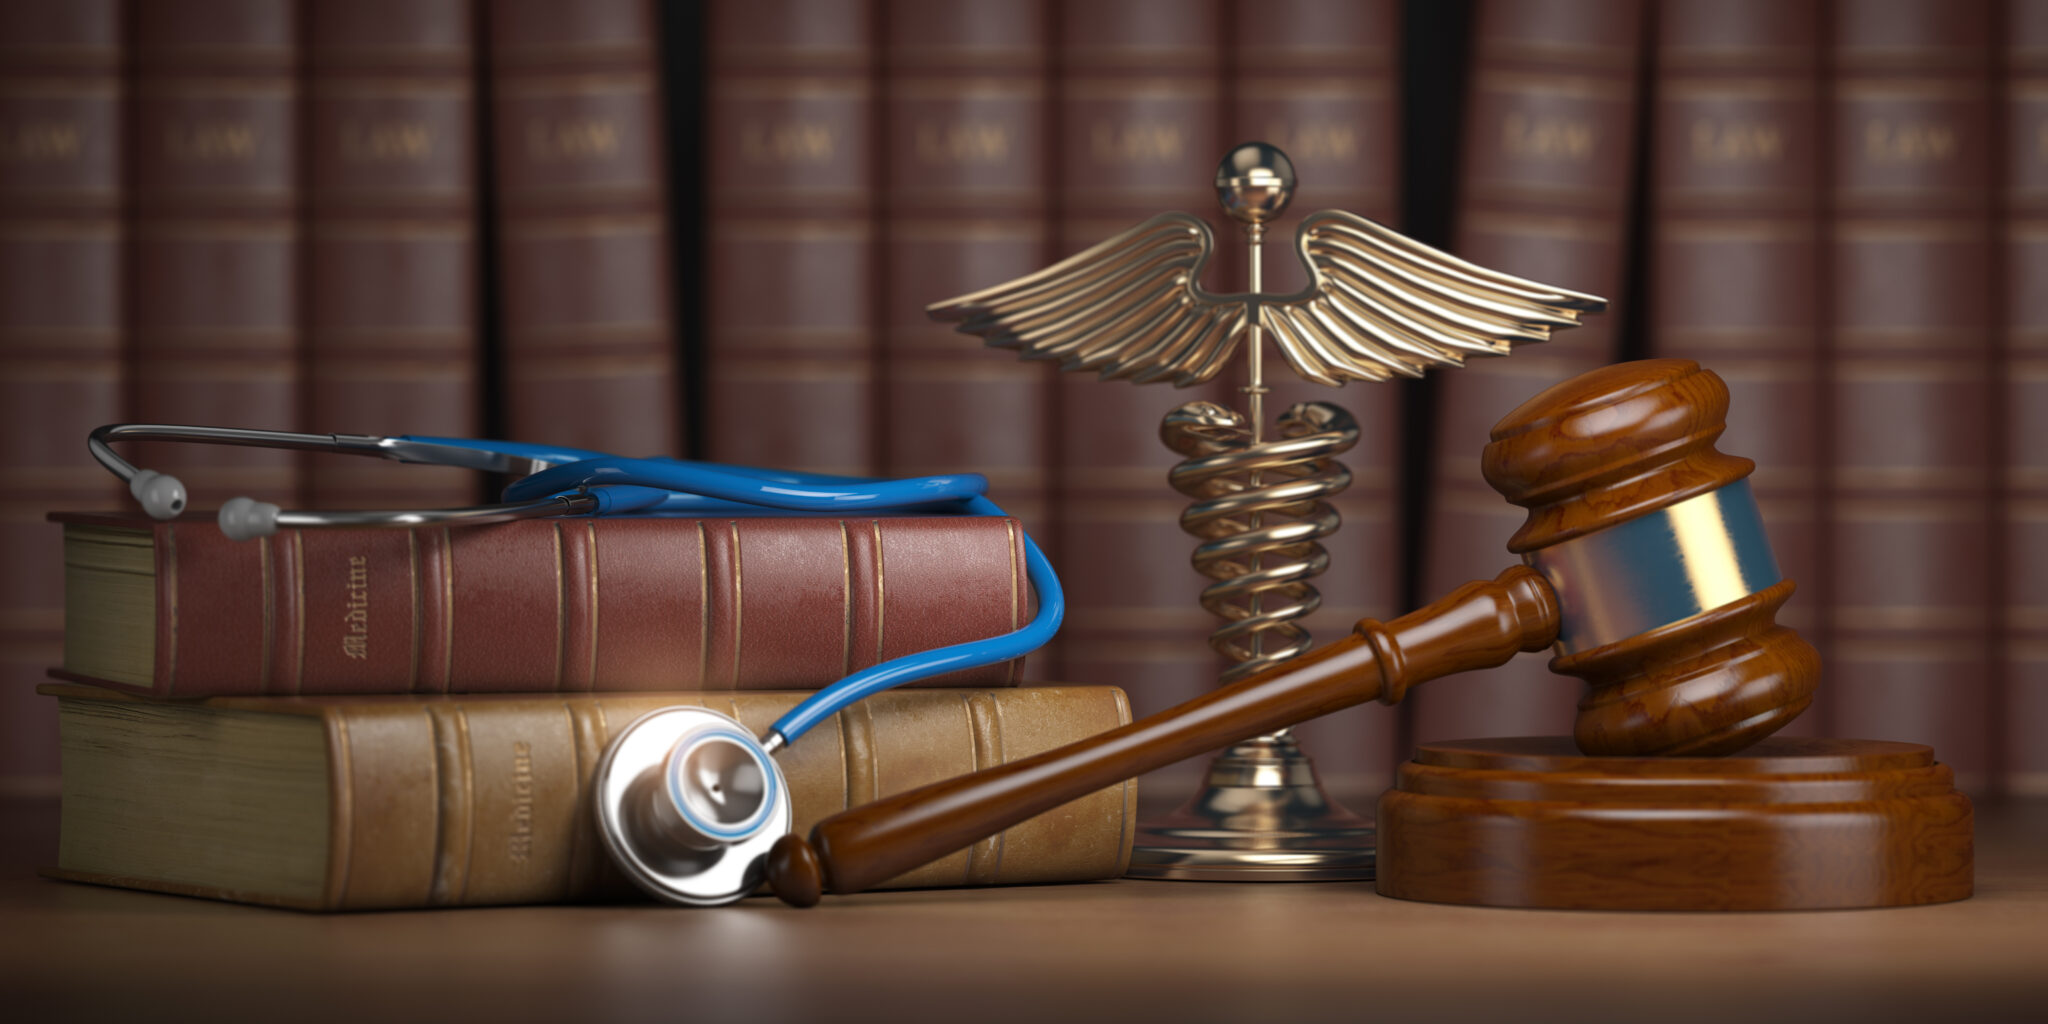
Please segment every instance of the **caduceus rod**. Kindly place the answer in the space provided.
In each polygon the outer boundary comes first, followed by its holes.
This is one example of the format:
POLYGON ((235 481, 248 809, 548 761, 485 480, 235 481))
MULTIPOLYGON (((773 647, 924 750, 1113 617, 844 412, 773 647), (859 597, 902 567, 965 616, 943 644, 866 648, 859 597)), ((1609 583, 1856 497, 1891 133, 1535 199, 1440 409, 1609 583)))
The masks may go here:
POLYGON ((1303 219, 1294 240, 1311 282, 1299 293, 1266 294, 1262 290, 1260 253, 1267 225, 1285 211, 1296 185, 1292 162, 1273 146, 1249 142, 1226 155, 1215 177, 1220 204, 1247 232, 1250 278, 1247 293, 1210 294, 1197 283, 1214 247, 1208 226, 1190 213, 1163 213, 1049 268, 1008 283, 926 307, 931 316, 1028 359, 1057 360, 1065 371, 1095 370, 1104 379, 1198 385, 1220 374, 1248 335, 1246 416, 1210 403, 1188 403, 1167 414, 1161 439, 1185 459, 1172 473, 1173 486, 1194 499, 1181 524, 1200 541, 1194 564, 1209 580, 1202 603, 1222 620, 1210 643, 1232 663, 1224 678, 1240 678, 1306 648, 1309 639, 1297 621, 1320 605, 1310 580, 1329 563, 1318 541, 1337 530, 1337 515, 1325 500, 1348 484, 1350 476, 1333 458, 1357 442, 1358 429, 1345 412, 1322 402, 1295 406, 1281 421, 1277 441, 1264 435, 1263 341, 1268 334, 1295 373, 1323 385, 1419 376, 1431 367, 1459 367, 1468 356, 1506 355, 1516 344, 1542 341, 1605 306, 1605 300, 1478 267, 1345 211, 1321 211, 1303 219))

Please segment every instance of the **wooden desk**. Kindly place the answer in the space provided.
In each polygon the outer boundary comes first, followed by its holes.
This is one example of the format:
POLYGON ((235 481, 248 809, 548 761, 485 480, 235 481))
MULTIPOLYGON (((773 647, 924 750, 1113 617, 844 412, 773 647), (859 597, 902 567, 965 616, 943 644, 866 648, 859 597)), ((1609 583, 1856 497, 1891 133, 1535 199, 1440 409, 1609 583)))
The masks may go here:
POLYGON ((1366 884, 1237 885, 1133 881, 996 890, 869 894, 798 912, 764 899, 712 911, 641 906, 522 908, 316 916, 39 880, 28 866, 54 851, 54 808, 44 803, 0 807, 0 988, 11 1019, 127 1018, 402 1019, 717 1019, 1196 1020, 1352 1019, 1458 1021, 2040 1020, 2048 1016, 2048 802, 1979 807, 1977 897, 1964 903, 1902 910, 1711 915, 1480 910, 1383 900, 1366 884))

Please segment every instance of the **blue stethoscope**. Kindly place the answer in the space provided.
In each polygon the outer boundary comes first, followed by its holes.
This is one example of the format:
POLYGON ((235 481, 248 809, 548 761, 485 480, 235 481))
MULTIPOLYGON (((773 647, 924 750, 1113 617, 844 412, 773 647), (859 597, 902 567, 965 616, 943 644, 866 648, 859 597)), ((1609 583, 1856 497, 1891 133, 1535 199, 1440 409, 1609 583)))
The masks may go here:
MULTIPOLYGON (((221 505, 220 528, 237 541, 269 536, 278 529, 481 524, 550 516, 603 515, 727 516, 778 513, 848 516, 885 512, 923 512, 991 516, 1006 514, 986 496, 987 480, 976 473, 874 481, 661 458, 633 458, 547 445, 434 437, 314 434, 184 425, 114 424, 93 430, 87 444, 93 457, 122 480, 150 517, 167 520, 186 511, 187 494, 177 478, 131 465, 109 447, 111 442, 137 440, 217 444, 342 453, 516 475, 499 503, 441 510, 361 511, 288 510, 239 496, 221 505)), ((697 906, 731 902, 757 887, 768 847, 790 828, 789 788, 773 755, 814 727, 864 697, 914 680, 1019 658, 1052 639, 1061 622, 1065 602, 1056 574, 1032 539, 1023 537, 1028 579, 1037 593, 1038 612, 1027 625, 1009 634, 900 657, 846 676, 795 705, 759 737, 728 716, 701 707, 681 706, 656 711, 632 723, 610 742, 593 781, 600 828, 617 863, 644 889, 661 899, 697 906)))

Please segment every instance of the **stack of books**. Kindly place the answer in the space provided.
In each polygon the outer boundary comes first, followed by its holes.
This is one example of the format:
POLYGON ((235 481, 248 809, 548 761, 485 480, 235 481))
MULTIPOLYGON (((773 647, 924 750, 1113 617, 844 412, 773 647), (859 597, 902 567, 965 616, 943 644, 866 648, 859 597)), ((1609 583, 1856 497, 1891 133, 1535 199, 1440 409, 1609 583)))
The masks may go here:
MULTIPOLYGON (((60 681, 42 688, 61 708, 62 802, 59 878, 314 910, 544 903, 632 894, 604 855, 588 784, 609 739, 642 714, 679 703, 713 707, 760 733, 808 692, 890 657, 1012 631, 1031 616, 1019 525, 1004 517, 546 519, 470 528, 287 530, 257 542, 230 542, 210 520, 56 513, 64 528, 66 627, 60 681)), ((1113 687, 1019 686, 1016 662, 962 671, 864 701, 793 743, 779 758, 792 790, 795 830, 872 799, 1041 752, 1130 721, 1126 697, 1113 687)), ((895 879, 892 886, 961 886, 1117 877, 1127 864, 1136 786, 1128 782, 1084 797, 895 879)))

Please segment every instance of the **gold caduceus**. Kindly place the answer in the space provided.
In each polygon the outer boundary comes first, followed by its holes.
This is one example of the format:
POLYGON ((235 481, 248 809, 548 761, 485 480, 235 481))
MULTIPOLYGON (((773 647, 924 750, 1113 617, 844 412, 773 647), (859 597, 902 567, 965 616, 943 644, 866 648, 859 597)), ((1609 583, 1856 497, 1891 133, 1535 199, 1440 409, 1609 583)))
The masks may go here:
MULTIPOLYGON (((1209 641, 1230 663, 1226 683, 1256 673, 1310 646, 1298 620, 1320 605, 1310 580, 1328 565, 1320 540, 1337 530, 1338 516, 1325 500, 1349 484, 1349 475, 1333 458, 1357 442, 1355 420, 1328 402, 1299 403, 1280 417, 1277 438, 1268 440, 1264 426, 1263 341, 1269 335, 1296 374, 1325 386, 1419 376, 1432 367, 1459 367, 1467 357, 1507 355, 1516 344, 1538 342, 1605 307, 1605 300, 1481 268, 1346 211, 1321 211, 1302 219, 1295 246, 1308 271, 1309 285, 1292 295, 1263 293, 1260 255, 1267 224, 1281 215, 1296 189, 1295 169, 1279 148, 1254 141, 1234 148, 1219 165, 1215 183, 1223 210, 1245 226, 1249 255, 1248 292, 1216 295, 1198 284, 1215 242, 1205 222, 1185 212, 1163 213, 1035 274, 926 308, 931 316, 1028 359, 1056 360, 1065 371, 1096 371, 1102 379, 1193 386, 1216 378, 1248 336, 1244 414, 1209 402, 1189 402, 1167 414, 1161 439, 1185 459, 1172 472, 1172 485, 1193 499, 1181 522, 1199 540, 1193 564, 1209 580, 1201 603, 1222 621, 1209 641)), ((1134 853, 1132 874, 1179 878, 1370 878, 1372 830, 1324 797, 1306 759, 1285 732, 1233 748, 1211 765, 1210 786, 1165 826, 1149 828, 1134 853)))

